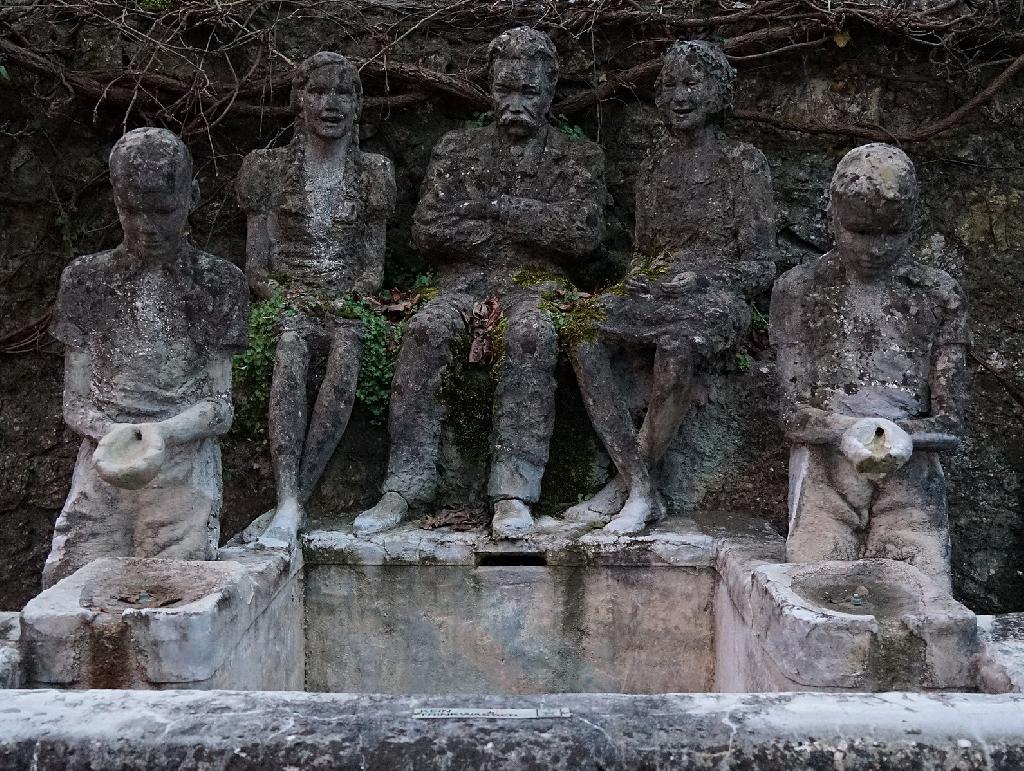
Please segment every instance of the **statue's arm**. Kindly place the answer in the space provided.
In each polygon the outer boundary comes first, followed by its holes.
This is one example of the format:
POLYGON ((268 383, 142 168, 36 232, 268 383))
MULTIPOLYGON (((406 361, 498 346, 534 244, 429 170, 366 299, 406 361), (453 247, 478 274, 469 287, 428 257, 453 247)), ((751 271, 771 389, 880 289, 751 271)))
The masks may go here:
POLYGON ((233 410, 231 402, 231 357, 226 352, 216 351, 206 368, 206 376, 209 383, 211 395, 195 403, 176 415, 157 423, 161 435, 167 444, 180 444, 193 442, 221 435, 227 432, 231 425, 233 410))
POLYGON ((65 377, 63 414, 66 424, 81 436, 98 440, 108 433, 114 423, 94 407, 90 398, 90 391, 93 369, 93 359, 91 354, 81 349, 67 348, 65 355, 65 377))
POLYGON ((367 197, 368 205, 366 215, 364 258, 361 275, 357 278, 354 287, 355 291, 364 295, 372 295, 380 289, 383 279, 386 244, 387 218, 394 212, 397 194, 393 167, 389 159, 379 156, 380 170, 370 178, 371 189, 367 197))
POLYGON ((763 154, 754 147, 743 145, 734 171, 738 179, 735 202, 736 248, 734 259, 720 268, 721 275, 711 277, 739 290, 745 297, 754 297, 770 287, 775 276, 776 242, 776 212, 770 170, 763 154))
POLYGON ((269 299, 278 288, 278 283, 269 277, 270 267, 270 237, 266 213, 252 213, 247 218, 246 257, 245 275, 250 289, 255 297, 259 299, 269 299))
POLYGON ((567 187, 567 194, 559 200, 550 201, 502 195, 498 205, 498 218, 503 230, 512 240, 533 245, 543 250, 572 257, 583 256, 597 249, 601 242, 604 226, 604 207, 607 194, 605 181, 603 152, 595 146, 582 152, 574 177, 567 187))
POLYGON ((967 354, 970 342, 966 313, 967 299, 960 285, 947 275, 942 274, 935 281, 935 298, 943 309, 943 317, 932 341, 929 365, 929 411, 927 416, 900 421, 899 425, 913 437, 915 446, 922 449, 953 450, 959 446, 958 436, 962 430, 962 419, 968 383, 967 354))
POLYGON ((260 151, 248 154, 244 160, 236 181, 236 193, 240 206, 245 213, 247 222, 245 275, 250 289, 255 297, 268 300, 277 288, 277 283, 269 277, 270 265, 271 243, 268 220, 269 196, 269 182, 267 178, 270 165, 260 151))
POLYGON ((779 402, 780 424, 788 441, 801 444, 820 444, 837 446, 844 431, 856 422, 857 418, 828 411, 812 406, 810 402, 810 369, 808 365, 811 355, 803 338, 800 302, 802 287, 784 277, 776 284, 772 297, 769 318, 771 343, 775 347, 779 385, 779 402))
POLYGON ((935 443, 937 436, 945 435, 951 448, 957 445, 955 437, 962 431, 962 415, 966 392, 967 369, 966 362, 967 345, 963 343, 937 345, 932 351, 929 382, 930 396, 930 411, 927 417, 898 421, 899 425, 914 437, 916 443, 935 443))
POLYGON ((414 213, 412 229, 413 240, 418 247, 437 262, 455 262, 459 256, 472 252, 475 247, 487 241, 494 235, 495 221, 492 214, 494 202, 483 200, 469 200, 464 189, 458 182, 465 172, 466 158, 454 148, 455 141, 445 136, 434 150, 422 188, 421 196, 414 213))

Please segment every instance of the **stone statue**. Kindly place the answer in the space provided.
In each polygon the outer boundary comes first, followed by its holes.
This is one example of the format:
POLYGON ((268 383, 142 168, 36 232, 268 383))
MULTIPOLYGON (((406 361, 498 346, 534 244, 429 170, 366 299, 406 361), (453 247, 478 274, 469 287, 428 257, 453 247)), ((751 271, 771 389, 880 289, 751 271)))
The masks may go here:
POLYGON ((269 434, 278 497, 276 513, 260 542, 278 548, 292 543, 303 516, 302 506, 311 496, 346 429, 354 402, 362 347, 360 321, 309 311, 336 303, 351 293, 373 294, 382 282, 387 218, 393 212, 396 194, 393 166, 387 158, 358 150, 358 123, 362 94, 358 70, 342 55, 321 51, 303 62, 293 77, 291 100, 296 117, 295 139, 285 148, 254 151, 247 156, 238 177, 238 197, 247 217, 247 276, 254 295, 264 299, 285 288, 295 311, 285 320, 277 346, 269 409, 269 434), (307 383, 311 354, 317 350, 328 350, 326 372, 310 415, 307 400, 307 383))
POLYGON ((544 285, 520 286, 513 278, 520 269, 529 268, 560 277, 565 267, 598 247, 602 235, 605 194, 603 151, 595 144, 559 133, 547 120, 557 78, 557 51, 547 35, 523 26, 501 34, 490 43, 488 58, 495 125, 450 132, 435 147, 414 218, 413 237, 418 246, 437 263, 440 293, 411 319, 402 345, 393 382, 389 428, 391 447, 383 499, 355 520, 356 533, 367 534, 396 526, 412 506, 428 505, 436 494, 443 407, 435 398, 453 356, 451 343, 466 332, 463 314, 472 312, 474 302, 498 295, 507 327, 495 394, 493 447, 488 493, 493 503, 493 533, 499 537, 514 537, 534 528, 530 505, 538 500, 553 427, 557 339, 552 320, 539 306, 544 285))
POLYGON ((55 527, 52 548, 44 568, 43 583, 47 587, 98 557, 119 556, 209 560, 216 556, 222 489, 218 436, 231 427, 231 357, 246 345, 248 294, 242 272, 228 262, 196 250, 185 238, 187 217, 198 198, 189 151, 175 135, 161 128, 131 130, 114 145, 109 160, 115 202, 125 238, 115 249, 77 259, 63 271, 51 332, 66 345, 64 415, 69 426, 83 437, 70 492, 55 527))
POLYGON ((657 98, 669 135, 643 164, 637 177, 634 264, 619 290, 600 296, 596 335, 578 345, 571 356, 591 419, 619 473, 596 496, 567 510, 566 519, 600 525, 614 533, 636 533, 662 514, 663 505, 656 490, 655 471, 688 410, 694 376, 745 336, 752 318, 747 300, 770 287, 774 275, 775 231, 773 197, 769 168, 763 155, 754 147, 723 135, 719 123, 731 108, 734 71, 719 48, 702 41, 676 42, 669 50, 656 85, 657 98), (653 357, 649 391, 637 416, 613 367, 613 356, 621 352, 633 358, 653 357))
POLYGON ((965 296, 956 281, 943 271, 918 264, 908 256, 919 189, 912 161, 899 149, 883 144, 871 144, 851 150, 839 163, 831 184, 829 208, 836 248, 820 258, 790 270, 776 284, 771 305, 770 334, 777 351, 781 394, 781 420, 791 448, 787 559, 792 562, 886 558, 908 561, 948 589, 950 581, 949 543, 944 480, 937 452, 955 448, 966 384, 965 358, 968 342, 965 296))

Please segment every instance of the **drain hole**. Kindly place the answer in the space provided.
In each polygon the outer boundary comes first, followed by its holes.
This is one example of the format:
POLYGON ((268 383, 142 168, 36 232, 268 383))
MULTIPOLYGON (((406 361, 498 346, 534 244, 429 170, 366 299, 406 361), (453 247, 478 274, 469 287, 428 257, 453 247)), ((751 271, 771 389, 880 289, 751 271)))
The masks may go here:
POLYGON ((502 566, 547 566, 546 554, 534 552, 525 553, 514 552, 488 552, 477 555, 477 567, 502 566))

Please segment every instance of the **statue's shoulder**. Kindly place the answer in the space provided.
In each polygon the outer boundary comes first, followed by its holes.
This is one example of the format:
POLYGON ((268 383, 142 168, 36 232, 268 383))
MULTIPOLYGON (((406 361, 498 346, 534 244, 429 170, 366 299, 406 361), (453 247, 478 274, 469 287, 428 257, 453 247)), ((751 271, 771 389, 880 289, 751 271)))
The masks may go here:
POLYGON ((201 281, 204 285, 216 291, 234 292, 241 291, 247 293, 248 291, 246 279, 242 270, 229 260, 197 249, 192 257, 201 281))
POLYGON ((111 249, 100 252, 78 257, 66 266, 62 272, 61 283, 76 286, 104 284, 116 271, 115 249, 111 249))
POLYGON ((198 305, 193 308, 195 321, 192 332, 197 338, 215 346, 235 350, 245 349, 249 306, 249 291, 244 273, 228 260, 196 249, 192 256, 200 290, 191 296, 198 305))
POLYGON ((925 265, 915 260, 908 262, 899 269, 898 276, 905 283, 914 289, 927 293, 936 302, 947 310, 954 311, 964 308, 966 304, 966 295, 960 283, 947 272, 939 268, 925 265))
POLYGON ((385 177, 394 177, 394 164, 388 157, 381 154, 360 152, 360 161, 364 173, 369 176, 378 178, 385 177))
POLYGON ((822 255, 795 266, 784 272, 776 281, 772 290, 773 298, 777 296, 784 296, 801 298, 809 296, 814 288, 823 286, 834 282, 834 268, 830 255, 822 255))
POLYGON ((549 146, 574 159, 579 163, 586 166, 603 165, 605 157, 604 152, 600 145, 584 137, 570 136, 552 127, 548 142, 549 146))
POLYGON ((288 148, 255 149, 246 155, 239 170, 236 182, 236 192, 241 207, 247 212, 265 207, 273 180, 279 179, 289 158, 288 148))
POLYGON ((748 173, 757 173, 770 174, 769 166, 766 158, 760 149, 749 143, 735 139, 726 135, 722 135, 723 150, 725 154, 733 163, 737 167, 748 173))
POLYGON ((493 141, 494 133, 493 125, 482 127, 470 127, 451 130, 443 135, 434 146, 433 153, 435 157, 455 156, 462 155, 489 144, 493 141))

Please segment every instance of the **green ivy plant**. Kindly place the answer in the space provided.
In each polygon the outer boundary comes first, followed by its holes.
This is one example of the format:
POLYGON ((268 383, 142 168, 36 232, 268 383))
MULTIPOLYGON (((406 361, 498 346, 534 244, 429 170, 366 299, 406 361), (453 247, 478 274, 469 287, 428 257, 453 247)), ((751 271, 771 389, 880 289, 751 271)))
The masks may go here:
POLYGON ((298 312, 317 318, 339 318, 358 319, 361 323, 362 349, 356 399, 367 411, 374 422, 383 423, 387 413, 394 369, 407 320, 418 307, 437 293, 431 274, 423 274, 416 277, 404 303, 405 311, 387 313, 383 303, 375 299, 348 295, 339 300, 307 295, 289 295, 284 277, 274 277, 282 287, 271 298, 252 304, 249 321, 249 337, 247 349, 233 358, 233 371, 235 416, 232 428, 233 435, 250 439, 264 440, 267 430, 267 416, 277 341, 282 320, 298 312))

